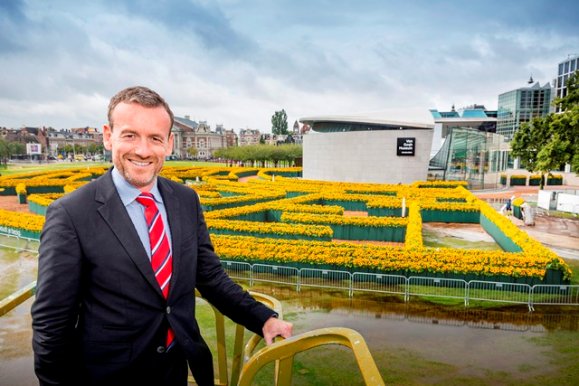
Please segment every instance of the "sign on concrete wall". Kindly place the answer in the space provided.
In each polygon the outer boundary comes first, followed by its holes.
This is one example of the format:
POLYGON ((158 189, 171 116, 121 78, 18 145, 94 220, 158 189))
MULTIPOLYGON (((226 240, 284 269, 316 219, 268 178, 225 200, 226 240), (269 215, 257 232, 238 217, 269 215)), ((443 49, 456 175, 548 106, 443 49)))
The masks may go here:
POLYGON ((40 154, 41 154, 41 145, 37 143, 28 143, 26 144, 27 154, 31 155, 40 154))
POLYGON ((407 137, 405 138, 397 138, 397 156, 414 156, 415 154, 415 149, 416 139, 407 137))

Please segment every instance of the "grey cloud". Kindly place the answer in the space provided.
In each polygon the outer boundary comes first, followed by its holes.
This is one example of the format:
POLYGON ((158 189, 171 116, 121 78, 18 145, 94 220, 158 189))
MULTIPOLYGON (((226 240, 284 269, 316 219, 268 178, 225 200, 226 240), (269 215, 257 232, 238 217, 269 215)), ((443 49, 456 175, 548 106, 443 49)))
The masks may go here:
POLYGON ((19 0, 12 1, 0 1, 0 55, 15 53, 23 50, 24 46, 20 40, 21 36, 26 33, 27 25, 27 20, 23 12, 23 1, 19 0))
POLYGON ((114 1, 120 9, 124 8, 128 15, 134 15, 146 18, 152 22, 158 23, 176 32, 175 38, 180 39, 179 34, 192 34, 198 38, 208 50, 218 50, 231 55, 239 55, 243 56, 245 52, 254 48, 252 43, 249 39, 233 29, 229 21, 219 7, 207 2, 175 0, 171 0, 148 2, 137 2, 130 0, 114 1))

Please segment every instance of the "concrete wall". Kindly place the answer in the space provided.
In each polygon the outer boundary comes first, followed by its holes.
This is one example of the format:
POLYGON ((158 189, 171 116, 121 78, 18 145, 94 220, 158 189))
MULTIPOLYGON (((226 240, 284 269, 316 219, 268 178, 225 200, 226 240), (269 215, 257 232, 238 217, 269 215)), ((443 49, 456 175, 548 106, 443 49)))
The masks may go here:
POLYGON ((303 137, 303 179, 349 182, 392 183, 411 183, 418 180, 426 181, 433 134, 432 129, 392 130, 321 133, 312 131, 303 137), (397 138, 415 137, 415 156, 397 156, 397 138))
POLYGON ((565 193, 559 193, 557 197, 557 210, 560 211, 569 212, 579 214, 579 196, 565 193))

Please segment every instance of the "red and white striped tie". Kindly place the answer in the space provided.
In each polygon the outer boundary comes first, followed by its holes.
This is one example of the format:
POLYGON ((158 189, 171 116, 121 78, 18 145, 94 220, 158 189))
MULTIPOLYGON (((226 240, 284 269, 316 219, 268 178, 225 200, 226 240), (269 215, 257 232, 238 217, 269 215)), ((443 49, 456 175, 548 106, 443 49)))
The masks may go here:
MULTIPOLYGON (((145 217, 148 227, 151 252, 151 265, 157 281, 166 300, 169 293, 170 281, 172 274, 172 256, 169 241, 163 221, 162 217, 151 193, 141 193, 136 200, 145 207, 145 217)), ((168 349, 174 340, 174 331, 169 327, 166 344, 168 349)))

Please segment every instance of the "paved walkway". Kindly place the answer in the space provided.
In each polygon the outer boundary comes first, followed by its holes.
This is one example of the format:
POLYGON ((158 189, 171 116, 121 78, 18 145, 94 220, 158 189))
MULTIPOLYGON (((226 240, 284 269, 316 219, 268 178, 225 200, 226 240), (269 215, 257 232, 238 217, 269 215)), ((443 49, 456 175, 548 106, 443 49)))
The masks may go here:
MULTIPOLYGON (((561 256, 566 258, 579 259, 579 219, 564 219, 545 215, 538 213, 535 217, 535 226, 525 226, 523 222, 513 216, 509 216, 512 222, 531 236, 556 252, 561 256)), ((482 199, 493 200, 491 199, 505 200, 513 196, 517 197, 521 197, 530 202, 536 202, 539 189, 538 187, 521 186, 516 186, 492 191, 478 191, 472 192, 478 197, 482 199)), ((545 190, 579 190, 579 186, 546 186, 545 190)))

